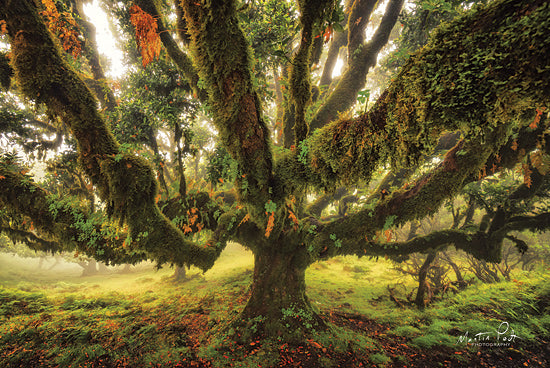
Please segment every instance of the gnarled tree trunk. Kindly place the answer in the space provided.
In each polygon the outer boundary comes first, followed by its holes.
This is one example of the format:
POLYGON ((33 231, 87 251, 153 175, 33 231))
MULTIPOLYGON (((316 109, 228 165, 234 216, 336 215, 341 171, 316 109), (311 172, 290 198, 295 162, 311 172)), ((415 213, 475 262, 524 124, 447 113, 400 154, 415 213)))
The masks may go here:
POLYGON ((305 248, 301 246, 293 250, 283 251, 277 247, 271 247, 259 250, 255 256, 255 263, 253 281, 251 288, 251 295, 240 317, 237 321, 238 325, 244 323, 245 330, 254 331, 259 335, 276 336, 283 336, 286 341, 299 341, 307 335, 306 331, 326 329, 325 323, 313 309, 306 295, 305 272, 308 265, 305 248))

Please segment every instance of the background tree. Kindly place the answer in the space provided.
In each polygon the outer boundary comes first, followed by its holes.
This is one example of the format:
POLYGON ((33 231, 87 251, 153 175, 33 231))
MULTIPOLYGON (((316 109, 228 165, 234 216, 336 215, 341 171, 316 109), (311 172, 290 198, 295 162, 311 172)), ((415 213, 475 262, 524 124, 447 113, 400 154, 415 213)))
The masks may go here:
MULTIPOLYGON (((2 0, 0 10, 10 44, 9 63, 3 62, 3 69, 16 80, 17 93, 45 109, 46 115, 62 123, 74 140, 80 166, 102 202, 105 211, 92 213, 75 201, 61 200, 6 163, 0 165, 0 200, 4 208, 33 222, 27 232, 44 241, 49 250, 59 249, 58 242, 100 260, 117 263, 150 257, 160 263, 191 264, 206 270, 211 267, 229 240, 238 241, 254 253, 255 267, 249 302, 231 327, 245 341, 250 333, 302 340, 314 329, 326 329, 325 323, 312 308, 305 293, 305 269, 314 262, 339 255, 392 256, 443 249, 451 244, 488 263, 500 261, 503 240, 519 229, 545 230, 550 223, 547 210, 520 216, 503 208, 469 229, 446 229, 394 243, 386 231, 436 212, 447 199, 456 196, 466 184, 522 162, 525 181, 517 190, 519 198, 534 198, 545 185, 547 172, 542 164, 534 164, 534 156, 547 157, 545 108, 550 94, 548 58, 550 22, 548 1, 497 0, 471 11, 436 31, 427 45, 410 57, 373 106, 365 113, 355 117, 345 113, 352 107, 382 47, 386 44, 403 6, 403 0, 390 0, 372 37, 367 40, 365 31, 377 1, 350 0, 344 10, 334 1, 299 0, 296 5, 297 39, 284 38, 288 44, 274 55, 287 60, 278 70, 264 58, 255 59, 248 38, 240 26, 246 7, 269 6, 272 2, 204 1, 177 1, 175 28, 168 23, 168 8, 149 0, 106 3, 133 24, 143 67, 154 64, 164 51, 207 112, 218 133, 218 140, 234 161, 233 186, 238 200, 230 207, 204 192, 180 191, 161 201, 154 159, 138 154, 117 140, 101 107, 110 110, 105 97, 89 88, 86 79, 99 79, 86 69, 93 63, 90 56, 82 55, 72 15, 64 2, 2 0), (320 194, 345 186, 366 189, 379 167, 410 168, 410 181, 389 192, 377 193, 347 216, 324 222, 310 211, 308 193, 320 194), (330 40, 338 22, 347 35, 347 63, 338 82, 317 100, 318 77, 314 71, 326 39, 330 40), (285 149, 275 149, 262 83, 257 72, 285 87, 283 125, 285 149), (445 155, 440 163, 426 172, 418 172, 420 161, 431 153, 443 133, 461 132, 461 139, 445 155), (207 242, 195 241, 188 235, 205 231, 207 242), (240 328, 255 323, 256 329, 240 328)), ((155 126, 149 117, 123 109, 120 126, 155 126)), ((140 133, 156 138, 155 132, 143 128, 140 133)), ((178 91, 177 82, 166 93, 178 91)))

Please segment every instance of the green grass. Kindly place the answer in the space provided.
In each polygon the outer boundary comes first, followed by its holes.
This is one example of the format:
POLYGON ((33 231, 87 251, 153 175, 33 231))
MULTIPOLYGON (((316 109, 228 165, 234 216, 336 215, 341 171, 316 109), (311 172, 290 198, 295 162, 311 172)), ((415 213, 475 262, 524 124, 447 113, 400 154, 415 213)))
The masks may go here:
POLYGON ((478 283, 455 295, 450 295, 423 310, 397 307, 388 297, 387 287, 396 285, 397 279, 403 286, 400 298, 415 285, 411 280, 405 280, 385 261, 340 257, 312 266, 307 273, 308 294, 314 307, 324 314, 334 311, 348 315, 359 315, 386 328, 373 335, 346 327, 334 327, 328 332, 313 336, 307 348, 287 346, 275 338, 245 346, 233 346, 221 336, 210 333, 241 311, 246 299, 246 292, 252 277, 252 255, 236 246, 230 246, 213 269, 203 274, 194 268, 189 271, 190 280, 184 283, 175 283, 170 279, 173 269, 156 270, 154 265, 141 265, 128 275, 115 272, 103 276, 81 277, 79 268, 70 265, 56 271, 36 270, 37 262, 0 256, 0 367, 40 366, 45 367, 108 367, 187 366, 191 360, 200 366, 232 366, 252 367, 298 356, 305 359, 312 353, 319 354, 315 364, 325 367, 336 366, 335 359, 351 352, 361 352, 373 366, 386 366, 408 362, 406 352, 391 354, 386 345, 395 340, 416 351, 443 349, 476 353, 479 347, 459 341, 461 336, 496 331, 505 323, 511 330, 500 338, 509 336, 512 329, 517 337, 509 347, 521 351, 537 343, 537 339, 550 335, 550 276, 549 272, 516 273, 513 281, 487 285, 478 283))

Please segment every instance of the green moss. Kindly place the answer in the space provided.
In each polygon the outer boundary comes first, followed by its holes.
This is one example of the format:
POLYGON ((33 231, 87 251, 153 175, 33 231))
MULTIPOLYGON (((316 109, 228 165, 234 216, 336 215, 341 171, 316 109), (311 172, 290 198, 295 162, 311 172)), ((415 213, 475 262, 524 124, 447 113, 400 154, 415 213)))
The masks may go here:
POLYGON ((251 71, 252 63, 248 43, 239 25, 234 2, 207 1, 202 4, 187 3, 183 4, 192 42, 191 46, 200 77, 209 95, 209 103, 212 110, 215 125, 220 133, 222 143, 233 158, 238 161, 240 174, 236 182, 240 194, 241 200, 252 205, 251 209, 259 214, 263 213, 263 206, 270 197, 270 188, 272 163, 271 150, 269 142, 269 132, 263 119, 259 100, 252 82, 251 71))
POLYGON ((393 82, 369 112, 355 119, 341 119, 317 131, 307 142, 308 147, 313 147, 308 154, 308 164, 304 171, 313 171, 305 180, 318 187, 333 187, 338 184, 368 181, 379 162, 390 160, 394 167, 406 167, 416 163, 420 157, 429 153, 442 131, 460 129, 468 140, 476 139, 483 145, 498 127, 506 124, 524 126, 533 122, 524 113, 549 103, 550 69, 543 61, 549 58, 550 40, 542 35, 550 32, 549 4, 533 3, 526 4, 508 0, 494 1, 488 6, 472 12, 438 31, 429 44, 412 56, 393 82), (479 18, 487 22, 481 26, 479 18))
MULTIPOLYGON (((64 53, 47 29, 40 17, 34 4, 29 1, 18 1, 2 7, 3 16, 7 22, 12 45, 12 63, 19 86, 24 94, 29 98, 46 105, 50 114, 57 116, 69 127, 78 144, 79 160, 86 173, 97 187, 101 198, 107 203, 107 212, 128 225, 130 238, 142 240, 136 244, 159 262, 173 261, 178 264, 189 263, 196 263, 205 270, 211 266, 223 247, 200 247, 185 239, 183 233, 170 222, 160 211, 155 202, 158 187, 154 171, 148 163, 141 159, 123 152, 114 138, 97 108, 97 102, 82 80, 63 58, 64 53)), ((132 254, 140 254, 139 249, 132 249, 132 254)), ((32 218, 41 218, 38 214, 32 218)))
POLYGON ((13 75, 13 70, 9 63, 9 59, 6 53, 0 53, 0 84, 4 90, 9 90, 11 83, 11 79, 13 75))

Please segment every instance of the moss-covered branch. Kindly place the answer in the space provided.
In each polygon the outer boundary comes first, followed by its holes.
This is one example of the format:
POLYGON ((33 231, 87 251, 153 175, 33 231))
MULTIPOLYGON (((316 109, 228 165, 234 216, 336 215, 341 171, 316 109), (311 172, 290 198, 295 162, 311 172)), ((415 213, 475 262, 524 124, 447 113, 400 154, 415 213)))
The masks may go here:
POLYGON ((550 32, 550 10, 546 2, 522 2, 501 0, 457 20, 439 31, 428 45, 411 58, 370 111, 356 119, 344 119, 330 124, 316 132, 304 142, 307 147, 300 155, 288 156, 280 166, 280 175, 290 182, 313 185, 317 187, 333 187, 341 183, 352 183, 363 180, 368 181, 380 161, 391 160, 395 166, 409 166, 431 150, 442 131, 459 130, 469 136, 478 136, 482 145, 485 135, 505 122, 516 121, 525 127, 534 121, 535 108, 548 105, 550 98, 550 38, 542 36, 550 32))
POLYGON ((493 233, 495 237, 496 236, 503 236, 508 233, 514 231, 521 231, 525 230, 538 231, 545 231, 550 229, 550 213, 543 213, 538 215, 528 216, 517 216, 510 218, 506 224, 497 231, 493 233))
POLYGON ((61 252, 65 250, 58 241, 54 241, 46 240, 39 237, 35 234, 29 231, 19 229, 15 229, 11 227, 0 226, 0 234, 5 234, 11 241, 24 243, 26 245, 31 249, 35 251, 50 252, 50 253, 61 252))
POLYGON ((314 243, 323 244, 327 242, 331 234, 336 234, 339 238, 359 240, 366 238, 372 240, 380 232, 386 230, 391 226, 397 225, 435 213, 445 200, 457 194, 476 172, 477 174, 502 138, 502 131, 493 135, 491 142, 487 142, 480 148, 480 141, 462 142, 449 152, 443 162, 437 168, 408 188, 394 191, 390 196, 377 202, 374 207, 364 209, 359 212, 325 225, 316 237, 314 243), (459 151, 464 154, 456 155, 459 151))
POLYGON ((21 92, 28 98, 45 105, 48 109, 49 113, 57 117, 67 125, 77 142, 80 163, 88 176, 97 187, 100 195, 107 205, 108 212, 128 224, 131 238, 136 238, 141 235, 143 239, 140 243, 142 249, 161 262, 169 261, 192 264, 208 269, 219 254, 218 249, 204 248, 194 244, 186 239, 183 233, 162 214, 155 202, 158 186, 153 168, 142 159, 119 151, 119 146, 97 108, 97 101, 75 71, 64 61, 61 49, 48 30, 38 13, 37 4, 30 0, 23 1, 4 1, 0 3, 0 17, 6 21, 11 44, 12 64, 21 92))
POLYGON ((200 77, 207 89, 214 122, 220 134, 221 141, 231 155, 239 164, 239 173, 236 184, 242 201, 252 206, 253 214, 263 214, 265 204, 271 198, 272 172, 272 156, 269 141, 269 131, 263 119, 260 101, 252 81, 251 69, 252 65, 248 43, 239 25, 234 1, 209 1, 183 1, 182 5, 184 9, 189 33, 192 39, 191 46, 197 65, 200 77))
MULTIPOLYGON (((315 236, 311 244, 317 249, 324 249, 324 256, 331 254, 356 254, 356 243, 367 242, 370 252, 377 245, 385 250, 393 244, 378 243, 384 236, 383 232, 394 226, 435 213, 446 199, 454 196, 467 184, 482 177, 496 156, 502 158, 501 162, 511 166, 524 158, 521 154, 515 153, 513 162, 508 152, 515 152, 511 147, 519 151, 529 152, 537 147, 544 138, 544 126, 540 126, 536 134, 528 127, 519 130, 531 139, 517 139, 523 143, 519 147, 516 140, 511 140, 497 151, 491 150, 491 145, 499 146, 500 136, 496 130, 489 136, 484 136, 486 140, 482 146, 479 141, 462 141, 446 154, 445 158, 438 167, 409 186, 393 192, 388 198, 381 200, 374 206, 328 224, 318 223, 315 236), (340 239, 343 245, 336 246, 332 238, 340 239)), ((532 216, 514 216, 509 208, 500 207, 492 217, 490 226, 482 226, 487 242, 496 246, 513 230, 543 230, 549 226, 547 214, 532 216)), ((545 193, 541 193, 547 184, 547 175, 541 175, 536 168, 532 168, 531 181, 528 185, 522 184, 510 194, 506 203, 512 205, 517 202, 524 202, 545 193)), ((491 174, 497 173, 504 166, 493 166, 491 174)), ((506 131, 505 127, 501 127, 502 131, 506 131)))
MULTIPOLYGON (((143 216, 138 220, 143 226, 136 228, 131 228, 127 231, 113 224, 109 225, 107 219, 98 214, 91 214, 74 203, 53 197, 33 182, 30 177, 10 170, 6 165, 0 165, 0 205, 12 212, 26 217, 29 229, 12 229, 11 235, 25 235, 28 244, 34 245, 33 249, 53 251, 78 251, 103 262, 112 263, 134 263, 146 259, 151 259, 161 263, 190 264, 205 270, 209 269, 217 258, 234 232, 227 231, 225 223, 219 225, 217 221, 210 221, 202 216, 197 207, 215 207, 206 200, 203 194, 199 194, 180 205, 184 209, 186 204, 190 206, 190 215, 183 220, 175 218, 171 221, 158 221, 165 216, 143 216), (185 237, 178 227, 182 225, 182 220, 192 233, 205 229, 213 229, 213 234, 206 245, 195 244, 185 237), (32 229, 39 234, 33 236, 32 229)), ((143 211, 154 211, 159 209, 147 207, 143 211)))
POLYGON ((354 254, 358 256, 400 256, 415 253, 425 253, 435 251, 442 251, 449 246, 453 246, 457 249, 462 250, 478 259, 484 260, 490 262, 500 262, 501 254, 502 239, 495 239, 482 232, 475 232, 475 233, 459 230, 450 229, 432 232, 428 235, 415 237, 407 241, 386 243, 383 242, 365 241, 353 244, 345 244, 349 249, 354 248, 350 254, 354 254))
POLYGON ((114 263, 134 263, 146 258, 142 252, 127 252, 122 245, 125 238, 105 237, 101 236, 101 225, 90 220, 85 210, 76 206, 68 206, 61 203, 33 182, 31 177, 12 170, 6 165, 0 163, 0 205, 4 208, 27 219, 25 228, 10 228, 6 230, 7 235, 14 239, 23 241, 36 250, 55 252, 76 250, 102 261, 114 263))
MULTIPOLYGON (((379 52, 386 44, 389 38, 391 31, 397 20, 399 14, 403 5, 404 0, 390 0, 386 12, 383 17, 381 23, 372 39, 366 43, 362 42, 364 37, 361 33, 357 34, 349 33, 349 42, 353 43, 347 47, 350 52, 348 66, 336 86, 320 109, 318 110, 310 123, 310 130, 314 130, 319 128, 336 119, 342 113, 346 111, 355 103, 357 94, 364 86, 368 72, 376 63, 376 59, 379 52)), ((372 5, 367 1, 361 1, 356 5, 358 12, 363 7, 368 7, 372 5)), ((361 18, 360 22, 355 27, 366 26, 365 20, 361 18)))
POLYGON ((364 241, 354 244, 349 244, 349 248, 355 248, 352 254, 360 256, 395 256, 406 255, 419 252, 423 253, 435 251, 441 251, 449 246, 453 246, 457 249, 462 250, 478 259, 484 260, 490 262, 500 262, 501 254, 502 239, 496 239, 482 232, 477 232, 473 233, 460 230, 443 230, 433 232, 428 235, 416 237, 404 242, 393 242, 389 243, 364 241))
POLYGON ((315 0, 302 0, 298 2, 300 12, 301 36, 301 41, 297 51, 291 63, 290 84, 290 91, 295 107, 295 120, 294 124, 295 146, 308 136, 309 129, 305 117, 307 107, 311 100, 310 59, 314 42, 320 35, 322 23, 327 13, 332 11, 334 0, 328 0, 319 1, 315 0))

